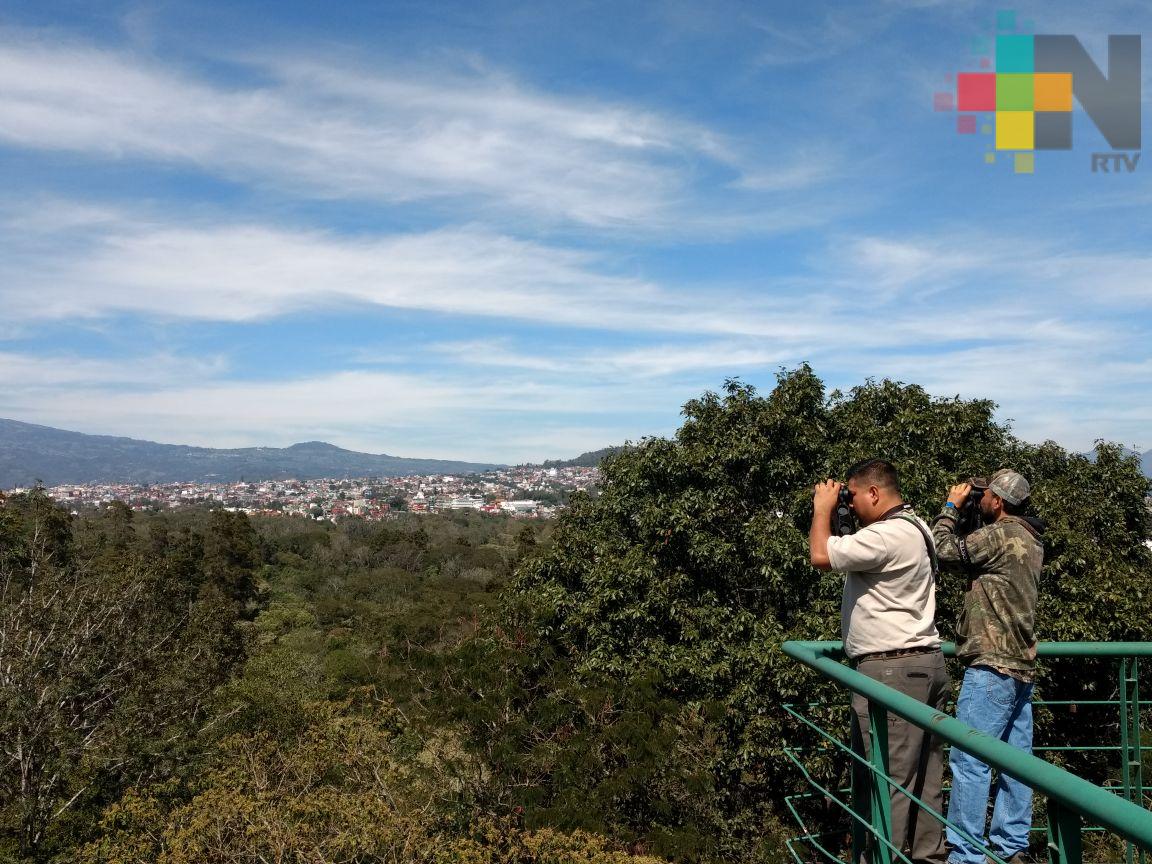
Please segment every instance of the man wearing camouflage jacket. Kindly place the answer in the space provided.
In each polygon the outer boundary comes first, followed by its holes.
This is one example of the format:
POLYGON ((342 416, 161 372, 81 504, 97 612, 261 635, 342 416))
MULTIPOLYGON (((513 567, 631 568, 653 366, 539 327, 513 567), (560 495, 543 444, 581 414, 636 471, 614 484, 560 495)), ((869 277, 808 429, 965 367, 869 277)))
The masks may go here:
MULTIPOLYGON (((1029 483, 1019 473, 1004 468, 993 475, 979 505, 986 526, 962 538, 955 533, 959 512, 972 488, 968 483, 953 486, 942 513, 934 520, 933 535, 941 566, 961 567, 968 580, 956 632, 957 655, 966 668, 957 707, 957 720, 1030 753, 1032 744, 1032 695, 1036 654, 1034 623, 1039 577, 1043 561, 1042 524, 1023 516, 1030 493, 1029 483)), ((986 818, 991 772, 989 766, 955 746, 951 751, 952 789, 948 812, 948 820, 1008 862, 1027 850, 1032 804, 1031 788, 1001 773, 995 787, 992 822, 985 838, 986 818)), ((950 826, 947 830, 950 864, 985 864, 985 852, 950 826)))

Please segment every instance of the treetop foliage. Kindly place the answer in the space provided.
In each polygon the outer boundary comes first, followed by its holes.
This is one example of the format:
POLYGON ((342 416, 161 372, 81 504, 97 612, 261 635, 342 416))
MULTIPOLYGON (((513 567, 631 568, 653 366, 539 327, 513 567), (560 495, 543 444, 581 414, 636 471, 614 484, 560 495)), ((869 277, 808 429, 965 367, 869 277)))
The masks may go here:
MULTIPOLYGON (((783 754, 785 743, 812 745, 809 734, 786 721, 781 702, 808 704, 828 729, 845 726, 844 696, 782 654, 783 640, 838 638, 842 577, 810 567, 807 542, 813 484, 875 455, 897 464, 906 500, 931 519, 952 483, 1008 465, 1031 480, 1033 509, 1047 524, 1037 632, 1049 640, 1141 640, 1151 617, 1148 485, 1136 458, 1100 442, 1091 458, 1017 440, 988 401, 932 397, 918 386, 879 380, 830 394, 808 366, 784 372, 765 395, 736 380, 687 403, 675 436, 644 439, 605 457, 597 496, 579 494, 559 520, 544 524, 461 513, 330 524, 196 509, 151 517, 117 505, 73 518, 38 491, 11 497, 0 510, 0 862, 112 864, 254 861, 615 864, 656 859, 733 864, 784 861, 783 798, 803 785, 783 754)), ((1080 661, 1046 665, 1039 686, 1064 698, 1089 700, 1115 686, 1111 666, 1080 661)), ((948 636, 966 575, 946 570, 938 583, 938 620, 948 636)), ((810 769, 829 783, 844 782, 844 766, 816 750, 810 769)), ((1097 782, 1109 771, 1088 757, 1054 755, 1097 782)), ((1071 714, 1040 717, 1052 740, 1072 734, 1071 714)), ((1115 745, 1118 731, 1103 721, 1075 733, 1115 745)))
MULTIPOLYGON (((755 842, 780 806, 781 793, 797 781, 780 748, 787 733, 779 703, 818 700, 826 688, 779 651, 783 640, 838 638, 841 578, 810 567, 807 544, 812 485, 874 455, 893 461, 901 473, 904 496, 926 519, 938 512, 952 483, 1008 465, 1021 471, 1033 483, 1035 508, 1049 524, 1039 626, 1041 639, 1142 639, 1150 616, 1147 484, 1136 460, 1113 445, 1099 444, 1094 462, 1052 444, 1028 445, 994 420, 991 401, 933 398, 919 387, 884 380, 829 394, 808 366, 781 373, 775 388, 765 396, 735 380, 684 405, 684 423, 672 439, 648 438, 604 461, 599 496, 577 498, 558 524, 551 547, 521 568, 511 588, 508 618, 473 665, 494 670, 473 691, 506 710, 472 714, 473 741, 486 740, 507 788, 532 790, 513 796, 556 825, 589 825, 612 835, 652 839, 657 853, 742 860, 760 855, 755 842), (644 752, 643 738, 662 740, 657 754, 644 752), (668 753, 685 754, 668 769, 668 753)), ((961 591, 961 574, 945 574, 940 584, 940 623, 947 634, 961 591)))

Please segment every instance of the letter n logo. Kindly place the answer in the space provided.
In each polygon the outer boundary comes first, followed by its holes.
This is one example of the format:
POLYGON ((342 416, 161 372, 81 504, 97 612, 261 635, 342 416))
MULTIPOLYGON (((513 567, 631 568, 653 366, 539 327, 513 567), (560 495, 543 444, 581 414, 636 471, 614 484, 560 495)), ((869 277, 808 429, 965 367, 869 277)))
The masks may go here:
POLYGON ((1104 75, 1092 60, 1076 37, 1068 35, 1037 35, 1030 37, 1034 42, 1034 149, 1071 149, 1071 99, 1063 98, 1069 75, 1072 93, 1111 147, 1116 150, 1139 150, 1141 146, 1141 37, 1137 35, 1112 35, 1108 37, 1108 75, 1104 75))

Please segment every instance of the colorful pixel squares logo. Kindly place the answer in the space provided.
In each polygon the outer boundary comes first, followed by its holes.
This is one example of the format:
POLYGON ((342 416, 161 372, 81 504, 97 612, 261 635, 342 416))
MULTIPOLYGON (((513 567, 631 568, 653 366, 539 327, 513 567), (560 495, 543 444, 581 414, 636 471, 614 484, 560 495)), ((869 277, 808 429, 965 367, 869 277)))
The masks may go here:
MULTIPOLYGON (((1132 173, 1139 161, 1141 142, 1141 37, 1137 35, 1109 35, 1106 76, 1096 64, 1077 37, 1068 35, 1036 35, 1031 21, 1018 22, 1015 11, 1005 10, 996 13, 996 35, 973 40, 971 65, 980 71, 961 72, 948 78, 950 89, 934 93, 935 111, 956 111, 956 132, 962 135, 976 135, 978 131, 986 137, 984 162, 995 165, 999 156, 1011 156, 1015 174, 1034 174, 1037 151, 1072 150, 1075 101, 1114 152, 1092 152, 1091 171, 1102 173, 1132 173)), ((1084 119, 1077 115, 1078 131, 1084 119)))

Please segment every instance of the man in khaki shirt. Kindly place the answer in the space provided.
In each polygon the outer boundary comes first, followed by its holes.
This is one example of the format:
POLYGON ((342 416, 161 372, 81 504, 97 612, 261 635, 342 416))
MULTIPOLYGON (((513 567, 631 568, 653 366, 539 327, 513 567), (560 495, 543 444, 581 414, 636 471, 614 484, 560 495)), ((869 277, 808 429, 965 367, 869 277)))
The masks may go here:
MULTIPOLYGON (((842 484, 829 480, 815 486, 810 541, 811 563, 818 568, 846 573, 840 623, 846 654, 858 672, 942 711, 949 697, 951 685, 940 649, 940 638, 935 625, 935 559, 928 528, 902 500, 896 468, 884 460, 871 459, 851 467, 847 477, 850 505, 861 527, 855 535, 831 536, 831 519, 842 484)), ((892 714, 888 715, 889 774, 892 779, 938 813, 942 810, 942 743, 937 737, 892 714)), ((907 849, 915 864, 942 864, 946 860, 941 823, 893 786, 891 790, 892 842, 898 849, 907 849)), ((867 757, 870 748, 867 700, 853 694, 852 749, 867 757)), ((867 769, 854 760, 854 787, 867 791, 867 769)), ((865 796, 857 795, 857 803, 867 817, 869 804, 865 796)))

